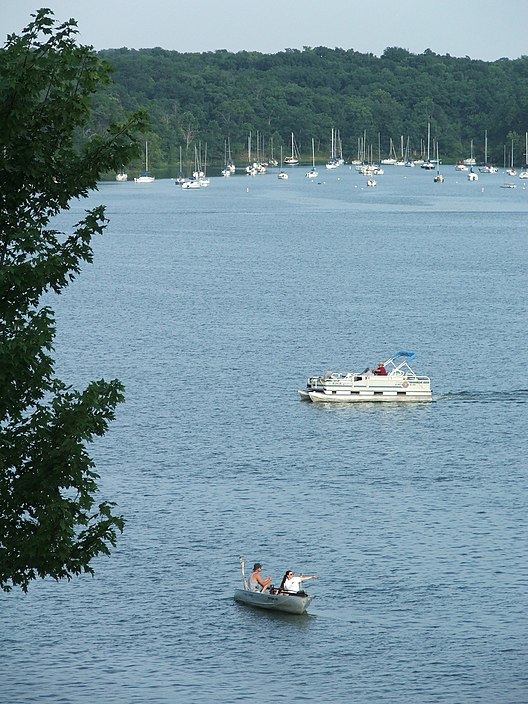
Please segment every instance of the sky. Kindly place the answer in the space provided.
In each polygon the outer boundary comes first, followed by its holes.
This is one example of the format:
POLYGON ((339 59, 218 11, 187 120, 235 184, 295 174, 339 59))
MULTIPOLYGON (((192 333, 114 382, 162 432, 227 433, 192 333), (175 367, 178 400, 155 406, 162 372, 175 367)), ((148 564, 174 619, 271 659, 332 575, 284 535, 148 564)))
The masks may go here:
POLYGON ((30 15, 41 7, 49 7, 60 22, 72 17, 78 21, 79 43, 92 45, 96 50, 125 47, 138 49, 156 47, 183 52, 199 52, 223 49, 233 52, 245 50, 266 53, 321 46, 381 55, 385 48, 398 46, 418 55, 428 48, 435 53, 491 61, 504 57, 512 59, 528 54, 528 0, 376 0, 370 3, 363 0, 161 0, 0 0, 0 36, 3 44, 8 34, 17 33, 30 21, 30 15))

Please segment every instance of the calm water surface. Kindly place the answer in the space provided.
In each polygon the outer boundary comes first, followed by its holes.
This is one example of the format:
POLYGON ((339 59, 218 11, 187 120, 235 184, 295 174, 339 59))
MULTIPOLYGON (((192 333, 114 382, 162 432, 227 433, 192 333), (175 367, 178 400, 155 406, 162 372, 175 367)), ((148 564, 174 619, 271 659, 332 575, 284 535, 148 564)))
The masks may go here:
POLYGON ((292 169, 287 183, 272 176, 213 179, 208 189, 184 192, 167 179, 148 185, 110 183, 62 218, 64 226, 77 220, 89 204, 105 203, 111 223, 105 236, 95 242, 95 263, 54 303, 58 319, 56 353, 60 378, 80 387, 92 378, 121 378, 128 398, 109 434, 93 448, 104 498, 116 500, 128 526, 111 558, 99 560, 95 578, 84 576, 69 583, 39 582, 27 594, 1 594, 0 702, 126 703, 287 701, 382 703, 528 703, 526 421, 528 403, 526 314, 528 193, 519 181, 516 190, 501 189, 502 175, 482 176, 476 185, 445 166, 446 183, 434 185, 430 172, 392 167, 372 189, 351 169, 320 173, 318 180, 304 179, 305 169, 292 169), (415 370, 433 378, 434 403, 413 405, 321 406, 298 401, 297 392, 309 374, 365 368, 403 348, 417 351, 415 370), (232 597, 240 582, 238 556, 261 562, 277 584, 286 568, 320 574, 309 589, 316 597, 305 617, 268 614, 235 604, 232 597))

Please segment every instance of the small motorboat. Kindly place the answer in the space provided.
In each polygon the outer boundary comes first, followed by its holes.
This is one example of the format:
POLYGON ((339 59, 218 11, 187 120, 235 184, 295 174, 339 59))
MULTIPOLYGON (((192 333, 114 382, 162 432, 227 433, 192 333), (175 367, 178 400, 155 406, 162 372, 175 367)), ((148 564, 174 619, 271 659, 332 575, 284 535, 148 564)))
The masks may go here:
POLYGON ((199 179, 193 179, 195 178, 187 180, 182 183, 181 184, 181 188, 185 190, 196 189, 202 188, 202 184, 199 179))
POLYGON ((400 351, 381 364, 377 369, 371 370, 367 367, 364 371, 341 373, 328 372, 322 376, 313 376, 308 379, 306 389, 297 391, 302 399, 314 402, 378 402, 401 401, 432 401, 431 381, 429 377, 416 375, 409 365, 417 354, 413 352, 400 351))
POLYGON ((305 591, 293 592, 280 592, 272 586, 264 592, 253 591, 249 588, 249 584, 245 576, 244 569, 244 558, 241 556, 240 561, 242 574, 243 588, 235 590, 234 599, 238 602, 246 605, 263 609, 270 610, 299 615, 304 613, 314 597, 309 595, 305 591))

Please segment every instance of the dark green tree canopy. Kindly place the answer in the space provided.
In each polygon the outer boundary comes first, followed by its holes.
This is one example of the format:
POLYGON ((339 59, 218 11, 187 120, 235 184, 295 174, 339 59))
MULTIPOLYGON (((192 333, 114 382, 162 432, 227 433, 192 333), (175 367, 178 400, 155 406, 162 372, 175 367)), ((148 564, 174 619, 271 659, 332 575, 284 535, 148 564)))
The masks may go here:
POLYGON ((518 136, 515 152, 521 160, 524 150, 524 135, 528 127, 528 58, 487 62, 436 54, 429 49, 419 56, 399 47, 388 47, 380 57, 337 48, 306 47, 302 50, 288 50, 269 55, 250 51, 187 53, 157 49, 132 50, 120 49, 99 52, 115 67, 115 83, 110 92, 97 97, 96 114, 101 125, 111 106, 116 113, 141 107, 148 108, 152 118, 149 145, 154 166, 170 163, 181 144, 185 146, 186 115, 193 115, 195 139, 208 144, 208 153, 213 161, 222 163, 225 140, 229 137, 234 156, 240 161, 247 155, 248 132, 261 134, 266 143, 268 157, 270 137, 275 134, 275 149, 287 145, 292 130, 305 155, 310 154, 312 137, 321 155, 329 156, 332 127, 340 130, 346 158, 357 156, 357 140, 366 133, 368 143, 377 147, 379 133, 383 155, 387 155, 390 139, 399 144, 402 135, 417 153, 431 123, 431 136, 440 142, 443 158, 455 160, 469 156, 470 142, 474 140, 475 156, 483 160, 484 133, 487 129, 491 159, 502 162, 504 145, 509 131, 518 136))
POLYGON ((7 590, 16 584, 26 591, 32 578, 49 576, 58 579, 91 570, 90 561, 99 554, 107 554, 123 524, 122 517, 113 515, 110 501, 95 505, 98 475, 86 447, 93 438, 104 434, 119 402, 123 400, 123 386, 117 381, 94 381, 82 393, 66 386, 55 377, 53 360, 54 316, 50 307, 41 305, 42 296, 50 291, 59 294, 92 257, 91 242, 93 234, 102 233, 106 223, 103 207, 90 210, 70 235, 47 228, 50 220, 75 198, 86 197, 104 171, 115 169, 138 154, 136 131, 146 128, 143 117, 138 114, 119 124, 109 126, 107 133, 83 139, 83 130, 90 117, 94 92, 109 82, 110 68, 88 47, 77 45, 74 20, 58 25, 49 10, 39 10, 20 36, 10 35, 0 54, 0 303, 0 586, 7 590))

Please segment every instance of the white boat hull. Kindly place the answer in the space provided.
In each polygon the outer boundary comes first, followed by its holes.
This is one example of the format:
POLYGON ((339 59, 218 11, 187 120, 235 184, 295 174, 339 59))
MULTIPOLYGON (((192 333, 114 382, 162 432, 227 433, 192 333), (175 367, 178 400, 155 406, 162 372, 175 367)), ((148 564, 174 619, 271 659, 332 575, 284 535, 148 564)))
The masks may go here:
POLYGON ((431 391, 425 390, 417 391, 403 390, 385 390, 379 391, 369 390, 351 391, 343 390, 337 393, 316 391, 308 392, 299 392, 303 400, 306 393, 310 401, 322 403, 346 403, 369 402, 406 402, 429 401, 433 400, 431 391))
POLYGON ((243 589, 235 591, 234 599, 238 602, 247 605, 258 608, 294 614, 303 614, 313 599, 313 596, 281 595, 275 595, 268 592, 256 592, 243 589))

